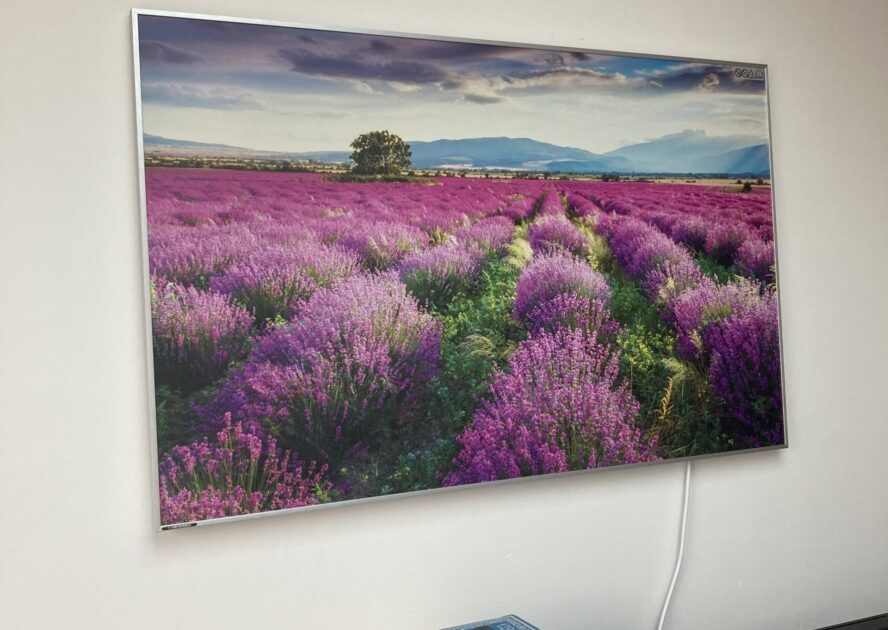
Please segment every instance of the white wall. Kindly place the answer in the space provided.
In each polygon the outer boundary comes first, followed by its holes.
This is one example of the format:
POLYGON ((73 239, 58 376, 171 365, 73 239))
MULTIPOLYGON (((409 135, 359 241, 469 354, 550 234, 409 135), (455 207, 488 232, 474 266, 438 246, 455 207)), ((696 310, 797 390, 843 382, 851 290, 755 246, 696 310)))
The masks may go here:
MULTIPOLYGON (((545 629, 654 628, 674 559, 684 465, 675 464, 449 493, 160 534, 152 530, 142 312, 129 1, 53 2, 4 2, 0 8, 0 423, 0 628, 433 628, 514 611, 545 629)), ((548 8, 542 1, 325 2, 194 0, 146 3, 144 7, 311 23, 769 63, 790 450, 698 462, 694 466, 688 548, 668 626, 685 629, 808 628, 888 611, 888 350, 885 240, 888 235, 888 2, 559 1, 548 8)))

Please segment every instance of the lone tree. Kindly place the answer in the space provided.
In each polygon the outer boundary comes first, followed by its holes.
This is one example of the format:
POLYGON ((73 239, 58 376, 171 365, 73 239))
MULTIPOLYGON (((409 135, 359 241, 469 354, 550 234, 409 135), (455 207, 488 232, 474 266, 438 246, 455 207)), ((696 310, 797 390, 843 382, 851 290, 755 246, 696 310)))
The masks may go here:
POLYGON ((352 172, 362 175, 399 175, 403 169, 409 169, 411 164, 411 153, 410 146, 403 141, 400 137, 384 130, 361 134, 349 145, 353 150, 350 159, 355 163, 352 172))

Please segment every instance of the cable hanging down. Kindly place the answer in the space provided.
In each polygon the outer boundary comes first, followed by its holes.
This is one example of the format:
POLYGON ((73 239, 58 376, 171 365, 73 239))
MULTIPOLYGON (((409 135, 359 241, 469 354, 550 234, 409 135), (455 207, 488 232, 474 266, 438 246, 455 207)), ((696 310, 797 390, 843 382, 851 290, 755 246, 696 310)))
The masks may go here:
POLYGON ((678 552, 673 574, 662 609, 657 628, 657 630, 662 630, 673 592, 681 567, 684 551, 686 535, 689 500, 689 490, 691 470, 691 462, 687 461, 685 469, 683 503, 678 552))

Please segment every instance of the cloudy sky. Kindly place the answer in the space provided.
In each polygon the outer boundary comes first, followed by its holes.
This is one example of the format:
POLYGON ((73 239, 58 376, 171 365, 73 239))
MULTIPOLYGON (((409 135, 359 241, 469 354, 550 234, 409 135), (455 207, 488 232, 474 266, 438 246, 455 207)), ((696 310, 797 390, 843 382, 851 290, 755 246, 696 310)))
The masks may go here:
POLYGON ((689 129, 700 130, 711 136, 743 135, 765 140, 768 132, 763 81, 735 79, 735 67, 627 57, 366 35, 144 15, 139 20, 141 79, 144 132, 170 138, 282 151, 346 150, 353 137, 370 130, 387 129, 409 141, 494 136, 525 137, 600 153, 689 129))

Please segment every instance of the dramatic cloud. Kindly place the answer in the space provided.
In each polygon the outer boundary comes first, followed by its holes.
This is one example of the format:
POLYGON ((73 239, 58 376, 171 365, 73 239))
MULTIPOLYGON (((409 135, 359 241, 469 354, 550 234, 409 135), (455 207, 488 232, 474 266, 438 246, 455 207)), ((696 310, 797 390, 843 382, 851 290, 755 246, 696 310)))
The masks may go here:
POLYGON ((505 89, 554 89, 561 90, 571 88, 622 88, 631 87, 635 84, 627 80, 626 76, 618 72, 610 73, 576 67, 557 67, 552 69, 539 71, 518 77, 506 78, 505 83, 505 89))
POLYGON ((448 78, 448 73, 435 65, 417 62, 397 60, 377 63, 363 60, 351 55, 323 56, 304 49, 288 50, 279 50, 279 56, 290 64, 292 71, 311 76, 342 78, 348 79, 393 81, 401 83, 430 84, 441 82, 448 78))
POLYGON ((381 81, 397 92, 414 92, 424 87, 459 94, 465 102, 480 104, 496 104, 521 94, 567 93, 573 90, 594 91, 599 94, 661 95, 679 92, 723 92, 754 95, 762 90, 762 82, 737 80, 732 67, 709 64, 673 64, 628 75, 624 72, 595 69, 581 65, 593 57, 585 53, 524 50, 473 44, 406 40, 398 47, 375 38, 362 49, 334 55, 326 55, 304 48, 278 50, 278 56, 289 64, 290 70, 308 76, 361 82, 361 91, 368 92, 368 82, 381 81), (449 63, 445 65, 442 51, 450 51, 449 63), (509 54, 523 54, 524 58, 508 59, 509 54), (470 58, 471 73, 463 63, 470 58), (440 56, 441 63, 429 61, 440 56))
POLYGON ((188 64, 195 63, 201 60, 201 56, 191 52, 165 43, 154 41, 141 41, 139 48, 139 55, 141 62, 171 63, 176 64, 188 64))

